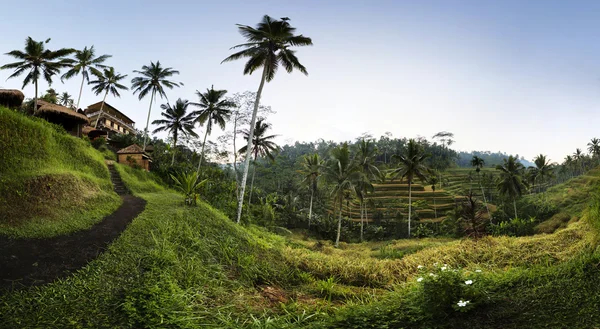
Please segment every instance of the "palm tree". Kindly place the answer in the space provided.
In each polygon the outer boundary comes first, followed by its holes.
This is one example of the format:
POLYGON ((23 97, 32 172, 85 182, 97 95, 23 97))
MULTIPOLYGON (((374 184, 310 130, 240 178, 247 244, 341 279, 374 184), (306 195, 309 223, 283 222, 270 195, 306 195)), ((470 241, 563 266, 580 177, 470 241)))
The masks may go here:
POLYGON ((526 183, 523 179, 524 166, 519 162, 517 158, 511 155, 508 159, 504 159, 504 164, 496 166, 496 169, 500 171, 497 188, 501 194, 512 199, 515 214, 515 218, 518 218, 516 203, 516 198, 521 196, 527 187, 526 183))
MULTIPOLYGON (((539 178, 542 182, 537 185, 545 183, 548 178, 552 178, 554 175, 553 173, 555 168, 554 167, 544 154, 540 154, 534 158, 535 167, 531 167, 534 179, 534 187, 536 182, 539 178)), ((540 190, 539 186, 537 190, 540 190)))
POLYGON ((571 178, 573 178, 574 174, 574 172, 573 167, 575 166, 575 162, 572 156, 568 155, 567 155, 564 160, 563 166, 569 170, 571 178))
POLYGON ((128 76, 116 73, 113 67, 104 68, 103 72, 97 71, 93 72, 97 79, 90 82, 93 86, 92 90, 98 95, 105 92, 98 117, 94 126, 96 128, 98 124, 99 119, 102 113, 106 98, 109 93, 116 97, 120 97, 119 90, 128 90, 128 88, 119 82, 128 76))
POLYGON ((584 155, 581 149, 579 148, 578 147, 574 153, 573 152, 573 157, 575 161, 581 168, 581 173, 582 175, 585 170, 584 157, 584 155))
POLYGON ((435 172, 432 171, 429 176, 427 182, 429 184, 431 184, 431 188, 433 193, 433 197, 434 209, 434 215, 437 220, 437 212, 435 195, 436 187, 436 183, 437 185, 439 181, 438 177, 435 172))
POLYGON ((45 44, 49 43, 50 38, 45 41, 34 41, 31 37, 27 37, 24 51, 14 50, 5 54, 15 58, 20 61, 4 65, 0 69, 15 69, 14 73, 9 76, 8 79, 17 77, 27 71, 27 74, 24 79, 22 89, 31 83, 35 86, 34 105, 34 110, 37 110, 38 88, 38 81, 42 76, 51 86, 52 82, 52 77, 60 72, 60 69, 71 66, 71 60, 64 58, 76 51, 74 49, 64 48, 54 51, 45 48, 45 44))
POLYGON ((315 154, 311 155, 305 155, 303 159, 302 168, 301 172, 304 176, 303 183, 307 184, 311 192, 309 209, 308 228, 310 229, 311 222, 312 216, 312 210, 314 194, 317 189, 318 185, 317 185, 319 176, 321 175, 324 162, 316 152, 315 154))
POLYGON ((596 160, 596 162, 597 164, 600 159, 600 139, 596 138, 592 138, 590 142, 587 144, 588 148, 588 152, 593 155, 593 156, 596 160))
POLYGON ((479 183, 483 198, 487 213, 489 218, 491 218, 491 215, 489 211, 489 207, 488 207, 486 198, 481 179, 481 173, 480 175, 481 169, 485 165, 485 161, 481 158, 477 156, 473 156, 472 160, 471 161, 471 166, 477 168, 475 169, 477 174, 479 183))
POLYGON ((63 92, 62 94, 58 96, 58 100, 60 105, 67 107, 73 107, 74 102, 71 96, 71 95, 68 94, 68 92, 63 92))
POLYGON ((254 165, 251 183, 251 187, 249 197, 249 205, 251 202, 252 192, 256 169, 256 161, 258 156, 267 157, 273 161, 274 161, 274 157, 273 153, 279 150, 279 146, 272 140, 278 135, 266 135, 268 130, 271 128, 271 124, 267 123, 262 120, 258 120, 254 128, 255 135, 254 133, 253 137, 250 131, 243 131, 244 139, 249 140, 251 135, 252 137, 250 153, 247 150, 247 146, 242 147, 238 152, 242 153, 246 152, 247 154, 254 155, 253 161, 254 165))
POLYGON ((143 66, 141 71, 134 70, 133 72, 141 75, 131 80, 134 96, 137 92, 139 100, 143 99, 146 95, 150 94, 151 95, 146 127, 144 133, 144 137, 143 150, 145 151, 146 143, 147 145, 149 123, 153 99, 155 101, 157 93, 161 98, 165 97, 168 100, 164 87, 171 89, 182 86, 184 84, 180 82, 175 82, 167 79, 180 72, 169 67, 162 67, 159 60, 155 63, 151 62, 149 66, 145 65, 143 66))
POLYGON ((381 175, 379 168, 375 165, 375 161, 378 149, 368 140, 362 139, 359 145, 357 156, 357 162, 360 169, 363 174, 362 179, 358 184, 357 195, 360 202, 361 226, 361 232, 360 236, 362 242, 364 222, 364 212, 365 208, 364 203, 368 191, 373 191, 373 186, 371 181, 378 179, 381 175))
POLYGON ((331 158, 326 167, 324 173, 327 180, 333 185, 332 193, 334 205, 335 204, 339 205, 339 212, 338 225, 335 246, 338 247, 340 238, 343 206, 343 201, 345 200, 346 196, 355 191, 355 182, 358 181, 361 174, 359 166, 355 162, 351 161, 350 154, 347 143, 344 144, 331 150, 331 158))
POLYGON ((262 66, 263 70, 257 94, 250 126, 245 167, 241 185, 241 191, 238 205, 237 222, 240 223, 244 195, 249 166, 251 142, 253 139, 254 129, 264 83, 272 81, 280 64, 289 73, 296 69, 308 76, 307 70, 299 61, 291 47, 312 45, 312 39, 299 35, 294 35, 296 29, 289 24, 289 18, 284 18, 277 20, 265 15, 256 28, 245 25, 238 25, 239 31, 247 42, 231 48, 245 48, 231 55, 222 61, 222 63, 243 58, 249 58, 244 68, 244 74, 251 74, 262 66))
POLYGON ((211 134, 212 130, 213 124, 218 124, 221 129, 225 129, 226 122, 230 117, 231 113, 230 109, 236 106, 234 102, 224 99, 227 90, 215 90, 213 86, 204 93, 196 90, 196 93, 200 100, 199 103, 190 103, 190 105, 196 106, 202 109, 193 113, 197 122, 201 125, 207 124, 204 139, 202 145, 201 155, 197 170, 199 173, 204 156, 205 145, 207 136, 211 134))
POLYGON ((426 181, 426 174, 428 170, 423 161, 430 155, 425 154, 421 146, 414 139, 410 139, 406 147, 404 154, 398 155, 394 155, 393 157, 399 160, 400 164, 399 168, 392 170, 392 180, 399 176, 403 179, 406 178, 409 186, 409 201, 408 224, 408 235, 410 238, 411 230, 412 197, 412 184, 416 178, 423 182, 426 181))
POLYGON ((152 124, 160 126, 152 132, 155 133, 163 131, 167 131, 171 133, 173 137, 173 150, 171 166, 174 166, 175 155, 178 137, 179 133, 183 133, 185 135, 189 135, 197 137, 197 134, 193 131, 195 118, 194 113, 187 114, 187 108, 190 103, 186 100, 179 98, 173 107, 169 104, 163 104, 159 107, 165 111, 160 114, 166 119, 154 120, 152 124))
POLYGON ((109 55, 102 55, 98 57, 95 57, 95 50, 93 44, 89 49, 86 47, 82 50, 77 50, 74 56, 75 58, 72 62, 72 66, 61 78, 61 80, 65 79, 69 79, 81 73, 82 79, 76 108, 79 108, 83 87, 86 80, 89 84, 89 78, 90 74, 98 75, 100 69, 107 68, 103 63, 109 58, 113 56, 109 55))

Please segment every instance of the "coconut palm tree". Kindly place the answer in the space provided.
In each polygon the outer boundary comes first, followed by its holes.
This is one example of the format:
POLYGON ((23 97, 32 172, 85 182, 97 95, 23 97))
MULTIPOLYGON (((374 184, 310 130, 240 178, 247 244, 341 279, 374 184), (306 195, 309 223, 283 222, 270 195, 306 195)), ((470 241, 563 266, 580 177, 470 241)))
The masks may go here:
POLYGON ((171 89, 182 86, 184 84, 180 82, 175 82, 167 79, 179 73, 180 72, 169 67, 162 67, 159 60, 156 63, 152 62, 148 65, 143 65, 141 71, 134 70, 133 72, 141 75, 131 80, 134 95, 138 94, 139 100, 143 99, 146 95, 150 94, 150 104, 147 118, 147 122, 144 135, 143 151, 147 145, 149 122, 153 100, 155 100, 157 95, 168 100, 168 98, 165 92, 165 87, 171 89))
POLYGON ((289 18, 274 19, 265 15, 256 28, 245 25, 238 25, 239 31, 248 42, 232 47, 232 49, 240 48, 244 49, 231 55, 222 61, 222 63, 237 60, 243 58, 249 58, 244 68, 244 74, 251 74, 262 67, 263 71, 257 94, 250 126, 245 167, 241 185, 237 216, 237 222, 240 223, 243 200, 248 173, 249 163, 251 157, 250 150, 256 118, 265 81, 269 82, 273 80, 280 65, 289 73, 296 69, 308 76, 307 70, 299 61, 291 47, 312 45, 312 40, 302 35, 294 35, 296 29, 289 24, 289 18))
POLYGON ((412 199, 412 184, 416 178, 423 182, 426 181, 426 175, 429 169, 425 166, 424 160, 430 156, 425 154, 421 146, 414 139, 410 139, 403 154, 392 156, 400 161, 400 166, 396 169, 392 170, 392 180, 399 176, 403 179, 406 178, 409 188, 408 231, 408 235, 410 238, 411 230, 412 199))
POLYGON ((516 203, 516 199, 521 196, 526 189, 527 185, 523 178, 524 166, 519 162, 517 158, 511 155, 508 159, 504 159, 504 163, 501 165, 497 165, 496 168, 500 173, 497 186, 499 192, 506 197, 512 198, 515 216, 516 219, 518 217, 516 203))
POLYGON ((546 156, 541 154, 534 158, 535 167, 530 167, 532 171, 532 174, 534 178, 534 186, 537 181, 540 180, 540 183, 538 183, 538 190, 540 190, 539 185, 545 183, 548 179, 553 177, 555 168, 554 166, 546 156))
POLYGON ((334 205, 339 205, 339 214, 337 232, 335 246, 338 247, 340 238, 342 217, 343 207, 343 203, 347 195, 355 192, 355 182, 359 181, 359 178, 362 174, 357 163, 351 160, 350 154, 347 143, 345 143, 341 146, 339 146, 331 150, 331 157, 325 168, 324 174, 326 178, 332 185, 332 189, 331 194, 333 198, 334 205))
POLYGON ((477 156, 473 156, 472 160, 471 161, 471 166, 476 168, 476 172, 478 177, 478 179, 484 202, 488 216, 491 218, 486 198, 481 179, 481 173, 480 175, 481 169, 485 165, 485 161, 481 158, 477 156))
POLYGON ((73 107, 74 101, 71 96, 71 95, 68 94, 68 92, 64 92, 58 96, 58 100, 60 105, 67 107, 73 107))
POLYGON ((585 170, 584 157, 584 155, 581 149, 579 148, 578 147, 574 153, 573 152, 573 157, 575 161, 576 164, 580 166, 581 170, 581 174, 583 174, 585 170))
POLYGON ((178 137, 180 133, 197 137, 198 135, 193 131, 194 127, 195 117, 193 113, 187 113, 187 109, 190 104, 187 100, 182 100, 180 97, 173 106, 169 104, 163 104, 159 107, 164 111, 160 114, 166 119, 154 120, 152 124, 160 126, 152 132, 157 133, 163 131, 168 131, 173 137, 173 150, 171 166, 174 165, 175 156, 178 137))
POLYGON ((96 76, 96 80, 91 81, 90 84, 93 85, 92 89, 95 93, 96 96, 104 92, 104 97, 101 105, 100 112, 97 118, 96 122, 94 126, 96 128, 98 124, 99 119, 102 113, 105 101, 109 93, 116 97, 120 97, 119 90, 128 90, 128 88, 119 82, 128 76, 116 73, 113 67, 107 67, 109 68, 104 68, 102 72, 98 71, 93 71, 93 74, 96 76))
POLYGON ((433 193, 432 199, 433 197, 434 211, 434 215, 437 220, 437 212, 435 194, 436 188, 436 184, 438 184, 439 180, 439 179, 435 172, 433 170, 429 175, 427 181, 428 184, 431 184, 431 188, 433 193))
POLYGON ((310 229, 311 222, 312 218, 312 208, 313 204, 314 194, 317 190, 318 185, 318 178, 321 176, 324 162, 316 152, 315 154, 311 155, 305 155, 303 159, 301 172, 304 176, 303 183, 307 184, 311 192, 309 209, 308 228, 310 229))
POLYGON ((256 169, 256 161, 259 156, 268 158, 274 161, 274 152, 279 151, 279 146, 272 140, 278 135, 267 135, 267 131, 271 128, 271 124, 265 122, 261 119, 256 122, 253 136, 250 131, 246 131, 242 132, 244 139, 249 140, 252 135, 251 151, 247 152, 247 146, 242 147, 238 152, 242 153, 246 152, 248 154, 253 155, 253 161, 254 165, 249 196, 249 205, 251 202, 252 192, 256 169))
POLYGON ((76 108, 79 108, 83 88, 85 80, 89 83, 90 74, 97 75, 101 69, 107 68, 103 63, 109 58, 113 56, 109 55, 102 55, 98 57, 95 57, 95 50, 93 44, 88 50, 87 46, 82 50, 77 50, 74 55, 71 68, 66 73, 62 75, 61 80, 69 79, 81 73, 82 79, 78 98, 76 108))
POLYGON ((49 43, 51 39, 49 38, 45 41, 36 41, 29 37, 25 41, 25 47, 24 51, 16 50, 11 51, 5 54, 20 60, 16 62, 3 65, 0 69, 16 69, 7 79, 18 77, 27 71, 22 88, 24 88, 29 84, 35 85, 34 104, 34 110, 37 110, 38 88, 38 82, 41 76, 51 85, 53 76, 59 73, 62 68, 69 67, 72 60, 64 58, 76 51, 74 49, 64 48, 54 51, 45 48, 45 44, 49 43))
POLYGON ((235 103, 224 98, 228 90, 215 90, 213 86, 204 93, 196 90, 196 93, 200 100, 198 103, 190 103, 190 105, 199 107, 202 109, 193 113, 197 122, 201 125, 206 124, 204 139, 202 145, 201 155, 197 170, 199 173, 204 156, 205 145, 207 136, 211 134, 212 130, 213 124, 218 124, 221 129, 225 130, 226 120, 230 119, 231 112, 231 108, 236 107, 235 103))
POLYGON ((370 141, 363 138, 358 146, 358 151, 356 157, 357 162, 360 169, 363 174, 362 179, 358 184, 357 194, 360 203, 361 225, 361 232, 360 236, 362 242, 364 222, 364 202, 369 191, 373 190, 372 181, 379 179, 381 175, 379 168, 374 164, 377 156, 377 149, 370 141))
POLYGON ((597 165, 600 160, 600 139, 596 138, 592 138, 590 142, 587 144, 588 148, 588 151, 593 157, 596 161, 597 165))

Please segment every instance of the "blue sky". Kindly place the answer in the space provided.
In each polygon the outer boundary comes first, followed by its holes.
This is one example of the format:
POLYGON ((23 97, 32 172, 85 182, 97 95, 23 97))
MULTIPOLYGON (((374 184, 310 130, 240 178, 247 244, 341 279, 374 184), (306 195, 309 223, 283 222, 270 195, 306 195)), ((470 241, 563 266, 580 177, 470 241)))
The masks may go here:
MULTIPOLYGON (((265 13, 275 17, 290 17, 298 32, 313 38, 314 46, 298 49, 298 55, 311 75, 280 73, 264 90, 263 102, 278 112, 269 119, 281 141, 348 140, 368 131, 377 137, 388 131, 397 137, 431 136, 442 129, 455 133, 456 148, 462 150, 499 150, 531 158, 540 152, 557 162, 579 147, 583 149, 591 137, 599 137, 600 107, 600 1, 252 1, 121 1, 97 2, 61 1, 51 5, 42 0, 4 3, 0 30, 5 32, 0 40, 0 53, 22 48, 27 35, 39 40, 51 37, 50 48, 95 46, 99 52, 114 55, 107 64, 132 78, 132 71, 155 60, 182 72, 176 79, 185 83, 184 87, 168 92, 170 99, 183 98, 195 100, 194 91, 214 86, 232 93, 257 89, 260 76, 242 76, 243 62, 219 64, 230 52, 229 47, 244 42, 235 27, 236 23, 255 25, 265 13)), ((119 100, 110 97, 106 100, 134 119, 137 127, 144 128, 149 99, 141 100, 126 91, 119 100)), ((53 88, 77 96, 78 78, 63 83, 56 79, 53 88)), ((21 79, 6 80, 10 72, 0 70, 0 87, 21 88, 21 79)), ((83 106, 100 100, 87 87, 82 98, 83 106)), ((13 61, 10 57, 1 55, 0 65, 13 61)), ((33 97, 33 87, 25 88, 26 97, 33 97)), ((159 107, 154 107, 152 120, 159 118, 159 107)), ((45 90, 48 86, 42 81, 40 89, 45 90)))

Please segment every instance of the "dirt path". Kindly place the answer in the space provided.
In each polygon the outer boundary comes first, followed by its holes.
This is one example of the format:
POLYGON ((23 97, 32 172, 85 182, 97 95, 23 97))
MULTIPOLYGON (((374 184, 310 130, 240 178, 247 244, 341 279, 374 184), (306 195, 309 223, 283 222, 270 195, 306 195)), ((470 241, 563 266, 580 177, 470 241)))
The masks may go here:
POLYGON ((0 237, 0 293, 7 290, 18 289, 23 287, 48 283, 58 278, 66 277, 72 272, 83 267, 105 250, 112 241, 117 238, 132 220, 144 210, 147 201, 128 194, 122 195, 123 203, 114 213, 104 218, 103 221, 84 231, 80 231, 69 235, 46 239, 20 239, 14 240, 4 237, 0 237))

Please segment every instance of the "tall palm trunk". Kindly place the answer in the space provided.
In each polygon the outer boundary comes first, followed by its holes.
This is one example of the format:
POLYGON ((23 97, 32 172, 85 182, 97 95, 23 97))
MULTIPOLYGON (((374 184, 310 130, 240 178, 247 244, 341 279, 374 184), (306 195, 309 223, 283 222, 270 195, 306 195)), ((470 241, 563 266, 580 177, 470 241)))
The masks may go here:
POLYGON ((177 130, 175 130, 174 133, 173 151, 171 166, 175 165, 174 164, 176 150, 177 138, 178 137, 177 130))
POLYGON ((38 81, 36 78, 35 83, 35 87, 34 104, 34 114, 37 110, 38 90, 38 81))
POLYGON ((336 248, 339 246, 339 242, 341 231, 342 216, 343 206, 343 198, 344 197, 340 196, 340 205, 339 212, 338 225, 336 239, 335 246, 336 248))
POLYGON ((409 185, 409 198, 408 225, 408 235, 409 239, 411 235, 411 220, 412 202, 412 191, 411 186, 412 188, 412 183, 410 179, 408 183, 409 185))
POLYGON ((84 87, 85 76, 86 75, 82 74, 82 80, 80 88, 80 92, 78 98, 77 105, 77 109, 79 109, 79 106, 82 93, 83 85, 84 87))
POLYGON ((478 173, 479 179, 479 183, 482 193, 482 197, 483 195, 484 202, 489 219, 491 220, 491 216, 487 202, 484 189, 481 181, 481 177, 480 173, 478 173))
POLYGON ((201 152, 201 155, 197 170, 198 174, 199 174, 202 162, 203 162, 204 156, 205 144, 207 137, 209 129, 208 130, 208 125, 210 125, 210 122, 208 122, 207 125, 207 127, 203 141, 201 152))
POLYGON ((360 201, 360 205, 361 223, 360 240, 362 243, 363 239, 363 229, 364 225, 363 208, 363 201, 360 201))
POLYGON ((239 201, 239 185, 240 185, 238 172, 237 169, 237 152, 236 148, 237 122, 237 114, 234 119, 233 140, 233 148, 234 160, 233 164, 234 172, 236 183, 236 197, 239 201))
POLYGON ((97 128, 98 123, 101 115, 102 115, 103 108, 109 91, 107 90, 103 99, 101 106, 96 122, 94 126, 94 128, 97 128))
MULTIPOLYGON (((254 180, 255 176, 256 168, 256 159, 253 164, 253 172, 251 182, 251 187, 249 192, 248 205, 248 206, 252 205, 251 204, 254 180)), ((248 208, 248 214, 250 210, 250 207, 249 207, 248 208)))
POLYGON ((143 146, 143 150, 144 152, 147 144, 149 123, 151 112, 152 104, 153 100, 155 97, 155 91, 153 90, 152 92, 150 104, 147 119, 147 124, 146 124, 144 140, 143 146))
POLYGON ((238 204, 237 217, 236 222, 239 223, 241 219, 242 208, 244 199, 245 187, 247 179, 251 154, 252 141, 254 136, 254 128, 258 111, 260 99, 266 78, 267 68, 264 66, 260 84, 257 92, 252 118, 251 120, 247 146, 247 152, 245 162, 244 174, 242 179, 241 188, 238 204))
POLYGON ((516 198, 513 197, 513 204, 515 216, 515 218, 518 218, 517 211, 516 202, 516 198))
POLYGON ((435 197, 435 189, 433 189, 433 194, 434 210, 434 215, 437 220, 438 215, 437 217, 437 214, 436 202, 435 197))
POLYGON ((311 188, 311 193, 309 209, 308 227, 309 230, 310 228, 312 216, 313 197, 314 193, 314 189, 311 188))

